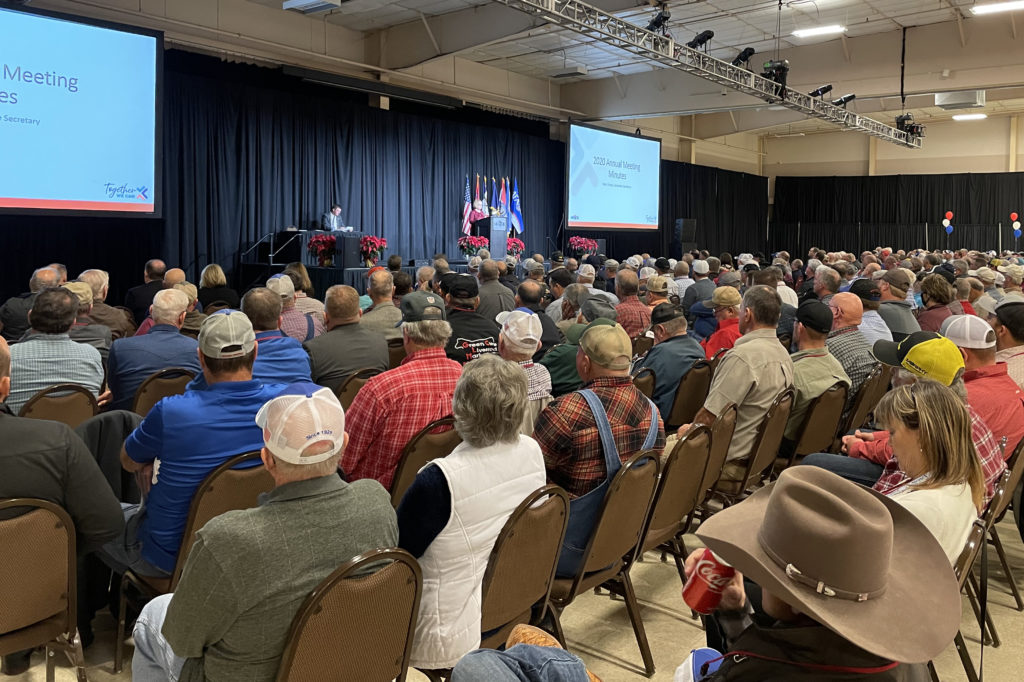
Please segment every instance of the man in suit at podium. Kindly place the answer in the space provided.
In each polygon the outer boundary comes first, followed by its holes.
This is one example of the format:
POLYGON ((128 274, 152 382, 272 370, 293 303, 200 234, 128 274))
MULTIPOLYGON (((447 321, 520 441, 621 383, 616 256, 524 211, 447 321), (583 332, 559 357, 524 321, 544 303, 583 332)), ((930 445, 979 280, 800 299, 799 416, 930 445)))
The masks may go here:
POLYGON ((328 231, 339 230, 345 230, 344 220, 341 216, 341 208, 338 204, 334 203, 328 212, 324 213, 321 218, 321 228, 328 231))

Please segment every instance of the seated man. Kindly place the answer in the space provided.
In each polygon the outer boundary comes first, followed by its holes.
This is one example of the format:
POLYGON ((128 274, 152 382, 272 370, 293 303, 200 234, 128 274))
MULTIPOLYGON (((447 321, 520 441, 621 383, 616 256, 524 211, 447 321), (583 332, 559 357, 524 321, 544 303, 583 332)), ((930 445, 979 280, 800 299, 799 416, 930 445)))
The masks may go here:
POLYGON ((618 270, 615 278, 616 294, 620 302, 615 308, 618 314, 618 321, 632 340, 646 331, 650 324, 650 310, 638 297, 640 286, 637 274, 629 270, 618 270))
MULTIPOLYGON (((709 635, 719 629, 725 638, 719 645, 722 651, 743 651, 743 655, 721 657, 718 670, 702 680, 709 682, 729 680, 928 680, 926 662, 945 650, 957 633, 961 617, 959 589, 944 552, 929 530, 900 504, 825 472, 796 466, 783 472, 777 482, 755 492, 748 500, 715 514, 698 528, 697 535, 712 552, 737 571, 723 586, 715 619, 709 618, 709 635), (884 614, 886 628, 878 627, 878 614, 884 614)), ((705 549, 689 555, 685 565, 687 575, 700 571, 705 549)))
POLYGON ((280 296, 282 304, 281 320, 279 327, 284 334, 302 343, 318 336, 325 332, 323 320, 321 315, 314 313, 303 314, 295 305, 296 296, 293 281, 288 275, 281 274, 274 276, 267 280, 266 287, 280 296))
POLYGON ((452 330, 451 336, 445 348, 446 355, 451 359, 463 364, 487 354, 497 353, 499 328, 494 319, 485 318, 476 311, 479 301, 479 287, 475 277, 465 274, 450 274, 442 281, 442 287, 447 289, 444 296, 447 309, 447 320, 452 330))
POLYGON ((225 310, 209 316, 202 326, 198 340, 200 365, 208 388, 166 398, 157 403, 125 442, 121 455, 122 466, 129 472, 137 472, 146 496, 141 507, 132 505, 125 509, 126 526, 124 537, 103 546, 103 559, 114 571, 123 572, 129 568, 140 575, 165 577, 173 573, 193 495, 206 476, 232 456, 261 449, 262 443, 260 430, 254 423, 255 415, 262 405, 281 391, 281 385, 265 385, 251 377, 258 348, 251 322, 242 312, 225 310))
POLYGON ((708 359, 713 358, 721 349, 730 350, 742 335, 739 326, 739 310, 742 302, 742 298, 738 290, 733 286, 725 285, 716 288, 710 300, 702 302, 705 308, 712 310, 717 322, 717 329, 700 343, 708 359))
POLYGON ((179 332, 185 318, 188 299, 185 293, 176 289, 164 289, 155 294, 150 310, 150 315, 155 324, 146 335, 119 339, 112 344, 108 365, 109 386, 112 393, 111 409, 132 410, 136 391, 147 378, 156 372, 170 367, 182 367, 201 375, 197 352, 198 344, 196 340, 179 332))
POLYGON ((546 288, 543 282, 527 278, 518 288, 515 301, 517 308, 525 308, 537 314, 541 322, 543 331, 541 339, 541 346, 534 355, 534 360, 539 361, 547 351, 564 340, 564 335, 553 320, 546 315, 542 301, 546 288))
MULTIPOLYGON (((43 499, 58 505, 68 513, 74 523, 80 575, 83 557, 119 535, 123 528, 123 516, 117 500, 106 481, 95 459, 78 436, 65 423, 16 417, 3 402, 11 390, 11 356, 6 341, 0 336, 0 442, 6 444, 0 450, 0 499, 21 498, 43 499)), ((79 588, 78 626, 85 647, 93 641, 90 623, 92 611, 87 601, 87 591, 79 588)), ((10 676, 27 671, 31 650, 4 656, 3 671, 10 676)))
POLYGON ((643 369, 648 368, 654 370, 656 382, 652 398, 657 406, 663 420, 667 420, 670 415, 679 383, 697 360, 704 359, 704 351, 697 342, 687 336, 687 321, 684 313, 669 303, 662 303, 652 310, 651 323, 654 334, 655 344, 643 359, 636 364, 633 369, 634 375, 643 369))
POLYGON ((545 307, 545 312, 550 319, 557 323, 562 320, 562 305, 567 287, 573 284, 573 276, 565 267, 560 267, 551 271, 548 278, 548 285, 550 289, 553 301, 545 307))
POLYGON ((1024 390, 1024 297, 1017 295, 1008 295, 988 313, 981 314, 996 331, 997 345, 996 361, 1007 364, 1009 375, 1022 390, 1024 390))
POLYGON ((336 391, 350 375, 361 369, 368 368, 383 372, 389 368, 388 346, 383 336, 375 332, 362 328, 360 321, 362 313, 359 306, 359 295, 354 288, 344 285, 334 285, 327 290, 325 300, 326 333, 303 344, 312 368, 312 379, 316 383, 336 391))
POLYGON ((88 283, 75 281, 66 283, 61 286, 73 293, 78 299, 79 303, 75 321, 69 331, 69 337, 74 341, 90 345, 100 352, 102 362, 106 364, 112 342, 112 333, 111 329, 101 324, 95 323, 90 316, 92 308, 92 288, 88 283))
POLYGON ((96 324, 101 324, 110 328, 113 340, 132 336, 137 328, 131 314, 125 310, 112 307, 105 302, 109 289, 109 276, 107 272, 97 269, 90 269, 82 272, 78 275, 78 280, 89 284, 93 291, 93 302, 90 316, 96 324))
POLYGON ((185 293, 188 299, 188 305, 186 309, 185 319, 181 326, 181 333, 197 340, 199 330, 207 315, 197 310, 198 302, 198 290, 196 286, 189 282, 183 282, 174 285, 173 289, 185 293))
POLYGON ((164 261, 157 259, 152 259, 146 262, 144 269, 144 284, 130 288, 125 297, 125 306, 132 312, 135 324, 141 324, 145 319, 155 293, 164 288, 163 282, 167 267, 164 261))
POLYGON ((859 327, 861 322, 863 309, 861 299, 854 294, 845 292, 835 294, 828 305, 833 313, 833 327, 826 341, 826 345, 829 351, 840 363, 851 382, 847 403, 847 409, 851 407, 859 390, 877 363, 871 352, 871 347, 859 327))
POLYGON ((312 384, 294 384, 260 409, 252 426, 262 430, 262 459, 277 487, 262 496, 258 507, 219 515, 200 529, 175 593, 153 599, 141 612, 134 629, 136 650, 132 663, 132 679, 141 682, 174 679, 218 680, 235 679, 274 681, 293 618, 309 593, 339 566, 356 555, 398 543, 395 515, 386 492, 374 481, 343 482, 335 473, 347 440, 344 411, 331 391, 312 384))
POLYGON ((601 501, 587 494, 594 491, 603 499, 604 483, 612 478, 624 462, 641 450, 663 450, 665 443, 663 423, 654 404, 634 387, 629 374, 632 346, 628 335, 620 325, 594 322, 581 334, 576 364, 584 383, 584 389, 558 398, 542 411, 537 420, 534 435, 543 453, 549 481, 565 489, 573 501, 587 498, 570 509, 570 520, 557 571, 560 576, 572 576, 578 568, 601 501))
POLYGON ((12 297, 6 300, 0 308, 0 330, 4 339, 12 343, 17 342, 29 329, 28 313, 32 307, 36 294, 45 288, 57 286, 60 278, 58 271, 47 266, 34 271, 29 282, 29 291, 12 297))
POLYGON ((480 285, 479 290, 480 302, 476 310, 487 319, 494 320, 498 313, 514 310, 515 305, 513 292, 499 280, 501 263, 491 260, 484 260, 480 267, 479 276, 480 285))
POLYGON ((551 389, 551 377, 546 367, 539 363, 534 362, 532 358, 540 344, 542 329, 538 316, 530 311, 516 310, 506 313, 500 313, 501 327, 498 346, 499 354, 502 358, 518 364, 527 376, 527 404, 521 427, 521 434, 532 436, 536 419, 539 414, 552 400, 551 389))
POLYGON ((452 332, 446 318, 444 302, 437 294, 418 291, 404 296, 401 307, 403 340, 407 356, 400 366, 371 378, 356 395, 348 413, 350 443, 342 460, 342 468, 349 481, 372 477, 389 489, 403 447, 426 425, 451 413, 453 393, 462 368, 460 364, 447 358, 444 351, 452 332))
MULTIPOLYGON (((704 405, 695 417, 694 422, 710 426, 729 404, 736 404, 738 410, 734 434, 730 442, 727 460, 732 466, 732 475, 740 475, 745 461, 751 454, 758 428, 768 409, 780 393, 793 384, 793 364, 789 355, 776 338, 776 330, 782 302, 773 287, 758 285, 749 289, 743 297, 739 312, 739 329, 743 335, 731 350, 723 356, 713 376, 712 383, 704 405)), ((689 424, 678 429, 680 437, 688 429, 689 424)))
POLYGON ((388 271, 382 269, 372 273, 369 277, 367 291, 372 302, 371 306, 362 312, 362 318, 359 323, 361 328, 379 334, 385 341, 401 338, 401 332, 396 326, 401 320, 401 312, 393 300, 395 288, 394 283, 394 276, 388 271))
POLYGON ((556 397, 576 390, 582 387, 583 383, 576 366, 576 359, 579 338, 588 324, 600 318, 614 323, 617 318, 617 312, 613 304, 592 295, 584 302, 576 319, 576 323, 570 326, 565 333, 566 342, 555 346, 545 353, 538 362, 548 370, 552 383, 552 395, 556 397))
POLYGON ((68 333, 74 323, 78 307, 78 297, 66 289, 57 287, 43 290, 36 294, 29 316, 31 328, 22 341, 11 347, 12 370, 11 379, 12 388, 5 404, 16 415, 26 402, 39 391, 53 385, 67 383, 81 385, 99 398, 103 383, 104 373, 100 352, 90 345, 73 341, 68 333))

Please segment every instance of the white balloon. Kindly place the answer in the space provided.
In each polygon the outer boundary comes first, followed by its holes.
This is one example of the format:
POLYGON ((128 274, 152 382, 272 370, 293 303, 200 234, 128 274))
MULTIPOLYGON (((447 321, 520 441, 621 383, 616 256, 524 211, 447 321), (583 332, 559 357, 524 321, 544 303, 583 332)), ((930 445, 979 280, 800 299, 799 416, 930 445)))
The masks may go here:
POLYGON ((1013 224, 1013 229, 1015 229, 1016 230, 1021 228, 1021 225, 1020 221, 1014 221, 1013 224))
POLYGON ((948 219, 943 219, 942 223, 943 227, 948 227, 950 224, 950 220, 948 219))

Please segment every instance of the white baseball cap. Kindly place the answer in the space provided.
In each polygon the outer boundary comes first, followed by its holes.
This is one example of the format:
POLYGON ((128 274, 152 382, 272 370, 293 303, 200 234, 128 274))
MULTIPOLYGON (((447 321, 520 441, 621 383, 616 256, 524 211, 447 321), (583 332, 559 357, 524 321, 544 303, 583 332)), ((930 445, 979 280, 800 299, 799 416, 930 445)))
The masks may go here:
POLYGON ((295 292, 294 285, 290 277, 285 274, 278 274, 267 280, 266 287, 279 295, 283 299, 289 299, 294 298, 295 292))
POLYGON ((989 323, 977 315, 964 314, 950 316, 943 321, 939 332, 960 348, 979 349, 993 348, 996 344, 995 333, 989 323))
POLYGON ((521 353, 535 353, 539 346, 543 330, 539 316, 531 312, 527 313, 520 310, 512 310, 505 316, 502 323, 501 334, 507 344, 515 351, 521 353))
POLYGON ((596 277, 596 272, 594 266, 589 264, 584 264, 579 267, 577 274, 578 277, 596 277))
POLYGON ((255 422, 263 431, 265 447, 276 457, 291 464, 306 465, 322 462, 337 454, 344 444, 345 430, 345 417, 344 410, 335 394, 330 389, 308 382, 297 382, 289 385, 276 397, 264 404, 256 415, 255 422), (331 446, 324 451, 313 454, 304 454, 311 446, 327 442, 331 446))
POLYGON ((639 272, 638 278, 642 280, 646 280, 651 278, 657 275, 657 271, 653 268, 649 267, 642 267, 639 272))
POLYGON ((254 329, 248 317, 238 310, 224 309, 208 316, 201 325, 198 336, 198 347, 205 357, 217 359, 227 359, 245 356, 252 352, 256 344, 254 329))
POLYGON ((692 269, 695 274, 704 275, 709 274, 709 266, 706 260, 695 260, 692 264, 692 269))

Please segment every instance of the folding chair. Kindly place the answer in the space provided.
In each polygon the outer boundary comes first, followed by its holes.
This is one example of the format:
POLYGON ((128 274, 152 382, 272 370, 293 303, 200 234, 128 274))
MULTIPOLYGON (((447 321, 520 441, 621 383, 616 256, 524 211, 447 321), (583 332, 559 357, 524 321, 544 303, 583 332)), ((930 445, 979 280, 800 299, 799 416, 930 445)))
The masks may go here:
POLYGON ((722 359, 725 354, 730 349, 726 349, 722 348, 715 352, 709 362, 711 363, 712 373, 716 370, 722 359))
POLYGON ((632 379, 634 386, 643 394, 648 398, 652 397, 656 381, 656 376, 654 370, 650 368, 643 368, 632 379))
POLYGON ((293 620, 276 678, 277 682, 346 682, 353 679, 362 682, 402 682, 406 679, 422 588, 421 571, 416 559, 402 549, 376 549, 358 556, 342 565, 323 581, 305 600, 293 620))
MULTIPOLYGON (((999 504, 994 506, 994 512, 992 522, 988 529, 989 540, 995 548, 1005 576, 1007 580, 1018 611, 1024 611, 1024 603, 1016 583, 1016 578, 1007 559, 1004 549, 997 530, 997 526, 1007 512, 1010 502, 1024 475, 1024 438, 1022 438, 1007 461, 1007 467, 1010 473, 1008 478, 1006 494, 1000 498, 999 504)), ((989 505, 993 506, 994 499, 989 505)))
POLYGON ((645 335, 641 335, 632 340, 633 358, 643 358, 650 350, 654 344, 654 339, 645 335))
POLYGON ((358 370, 349 376, 340 384, 336 390, 336 395, 344 409, 348 410, 359 390, 374 376, 381 373, 380 370, 373 368, 364 368, 358 370))
POLYGON ((0 546, 12 551, 0 551, 0 605, 0 656, 46 644, 46 681, 53 682, 55 678, 55 649, 63 651, 74 666, 79 682, 87 681, 83 649, 77 629, 76 537, 73 522, 65 510, 52 502, 28 498, 0 499, 0 546), (7 519, 9 514, 23 508, 27 512, 7 519))
POLYGON ((211 519, 228 511, 255 507, 258 503, 258 495, 274 489, 274 481, 260 461, 260 453, 245 453, 231 458, 215 469, 206 477, 193 496, 174 570, 170 578, 160 578, 138 575, 129 569, 122 577, 120 590, 117 635, 115 647, 114 673, 118 674, 122 670, 124 642, 126 635, 126 612, 130 587, 145 601, 174 590, 181 576, 190 550, 195 540, 195 533, 211 519), (255 462, 255 466, 236 468, 255 462))
POLYGON ((759 482, 767 469, 772 466, 779 448, 792 406, 794 397, 794 390, 790 387, 781 392, 775 399, 759 425, 752 450, 744 464, 725 464, 716 494, 727 508, 744 497, 750 487, 759 482), (741 472, 738 477, 730 476, 736 472, 741 472))
POLYGON ((195 373, 189 369, 178 367, 173 367, 158 371, 149 376, 138 388, 134 397, 132 411, 142 416, 146 416, 152 407, 163 398, 184 393, 187 384, 195 378, 195 373))
POLYGON ((691 524, 695 518, 706 519, 714 513, 709 504, 714 497, 720 481, 735 428, 738 411, 736 404, 729 404, 716 419, 711 426, 711 442, 709 460, 700 484, 697 508, 691 514, 687 524, 691 524))
POLYGON ((392 505, 397 508, 405 493, 412 484, 421 468, 434 459, 445 457, 463 440, 454 429, 454 417, 447 416, 427 424, 406 444, 400 456, 392 481, 390 492, 392 505))
POLYGON ((709 391, 713 374, 711 362, 705 359, 699 359, 693 363, 688 371, 684 374, 677 387, 673 401, 672 407, 665 426, 666 430, 676 429, 684 424, 691 423, 696 415, 703 406, 709 391))
POLYGON ((837 382, 812 401, 806 411, 791 453, 788 457, 777 457, 773 468, 772 477, 776 477, 785 469, 798 462, 806 455, 819 452, 827 452, 837 438, 843 435, 838 432, 844 407, 847 399, 848 387, 843 382, 837 382))
POLYGON ((402 338, 388 340, 389 369, 393 369, 399 366, 407 354, 404 346, 404 342, 402 338))
POLYGON ((853 430, 863 426, 867 421, 874 408, 888 389, 892 373, 892 368, 879 362, 869 374, 855 394, 846 419, 833 442, 831 452, 840 453, 842 444, 842 436, 853 430))
POLYGON ((46 388, 38 392, 24 404, 19 412, 20 417, 48 420, 62 422, 73 428, 97 414, 99 410, 96 398, 87 388, 76 384, 58 384, 46 388))

